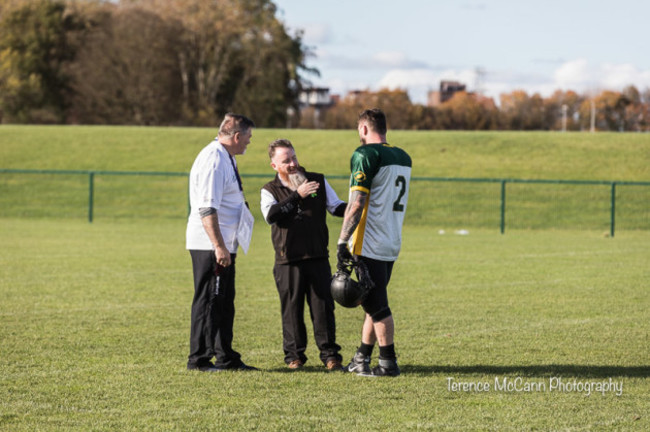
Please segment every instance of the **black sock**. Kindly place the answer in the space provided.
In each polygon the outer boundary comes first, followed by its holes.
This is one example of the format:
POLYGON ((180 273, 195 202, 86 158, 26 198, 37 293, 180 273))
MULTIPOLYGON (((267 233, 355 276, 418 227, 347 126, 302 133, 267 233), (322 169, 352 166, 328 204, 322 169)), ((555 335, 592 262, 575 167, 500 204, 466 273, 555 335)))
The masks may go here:
POLYGON ((374 344, 371 345, 367 344, 361 343, 361 345, 358 349, 358 352, 366 357, 370 357, 374 348, 374 344))
POLYGON ((380 346, 379 349, 379 357, 382 359, 395 359, 396 357, 395 351, 394 344, 389 344, 391 345, 384 346, 380 346))

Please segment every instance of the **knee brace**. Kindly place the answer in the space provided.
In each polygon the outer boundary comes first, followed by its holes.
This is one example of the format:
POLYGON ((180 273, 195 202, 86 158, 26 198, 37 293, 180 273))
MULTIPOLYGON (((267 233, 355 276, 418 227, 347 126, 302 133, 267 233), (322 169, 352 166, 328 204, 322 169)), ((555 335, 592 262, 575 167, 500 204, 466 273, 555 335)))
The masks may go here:
POLYGON ((392 313, 389 307, 388 306, 376 312, 371 315, 371 320, 372 318, 373 322, 378 322, 392 315, 392 313))

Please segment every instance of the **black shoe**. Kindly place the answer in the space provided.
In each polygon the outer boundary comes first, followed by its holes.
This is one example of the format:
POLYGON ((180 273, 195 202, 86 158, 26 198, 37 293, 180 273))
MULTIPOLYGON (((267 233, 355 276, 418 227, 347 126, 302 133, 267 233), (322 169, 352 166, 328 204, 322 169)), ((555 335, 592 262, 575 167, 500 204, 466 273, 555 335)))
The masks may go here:
POLYGON ((240 365, 236 367, 230 368, 227 370, 244 371, 259 371, 259 369, 255 367, 247 365, 244 363, 242 361, 240 365))
POLYGON ((219 372, 223 370, 223 369, 215 367, 212 363, 208 363, 200 366, 194 365, 189 365, 187 366, 187 370, 193 371, 208 372, 219 372))
POLYGON ((372 372, 369 365, 372 357, 368 356, 367 357, 357 351, 348 365, 344 369, 344 371, 354 373, 361 375, 371 375, 372 372))
POLYGON ((218 365, 213 367, 219 371, 258 371, 259 369, 255 367, 244 364, 246 363, 240 362, 240 364, 235 366, 230 365, 228 366, 224 366, 218 365))
POLYGON ((395 377, 400 375, 400 370, 397 364, 396 359, 381 359, 380 357, 378 366, 372 369, 372 376, 386 376, 395 377))

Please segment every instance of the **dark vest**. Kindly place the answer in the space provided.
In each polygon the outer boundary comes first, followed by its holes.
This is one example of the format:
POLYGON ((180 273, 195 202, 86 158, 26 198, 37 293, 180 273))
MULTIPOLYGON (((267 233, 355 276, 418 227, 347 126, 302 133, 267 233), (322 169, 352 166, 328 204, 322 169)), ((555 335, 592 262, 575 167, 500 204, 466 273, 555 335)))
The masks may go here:
MULTIPOLYGON (((303 199, 298 199, 298 205, 284 217, 271 225, 272 242, 274 247, 276 264, 285 264, 300 260, 328 257, 328 245, 329 235, 326 223, 326 193, 324 176, 321 174, 306 172, 307 181, 317 181, 320 185, 315 197, 309 196, 303 199)), ((277 174, 274 180, 266 184, 263 188, 272 194, 277 202, 281 202, 289 197, 294 192, 282 184, 277 174)))

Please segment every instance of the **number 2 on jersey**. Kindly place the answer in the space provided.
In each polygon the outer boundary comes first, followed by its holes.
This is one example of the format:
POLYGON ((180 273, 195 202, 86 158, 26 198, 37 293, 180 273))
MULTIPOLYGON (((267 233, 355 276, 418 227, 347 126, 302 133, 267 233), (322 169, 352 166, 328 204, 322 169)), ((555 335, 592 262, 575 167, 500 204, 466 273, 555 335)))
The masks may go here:
POLYGON ((400 202, 405 194, 406 190, 406 181, 405 177, 400 175, 396 179, 395 186, 401 189, 400 190, 398 197, 393 205, 393 211, 400 212, 404 212, 404 205, 400 202))

